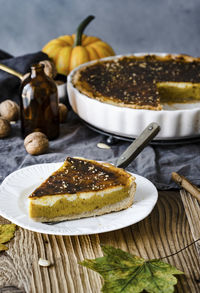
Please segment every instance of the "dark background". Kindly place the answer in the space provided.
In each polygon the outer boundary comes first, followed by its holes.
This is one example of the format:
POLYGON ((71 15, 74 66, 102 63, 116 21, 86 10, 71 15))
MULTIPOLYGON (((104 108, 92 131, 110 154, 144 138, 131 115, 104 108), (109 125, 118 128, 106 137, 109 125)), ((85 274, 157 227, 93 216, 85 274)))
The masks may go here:
POLYGON ((96 17, 86 30, 87 34, 97 36, 111 45, 117 54, 122 54, 138 52, 157 52, 184 53, 200 57, 200 1, 196 0, 112 0, 36 0, 29 1, 25 0, 0 0, 0 22, 1 26, 0 33, 0 37, 1 43, 0 48, 16 56, 37 51, 41 49, 48 41, 61 35, 74 33, 77 26, 85 17, 91 14, 95 15, 96 17))

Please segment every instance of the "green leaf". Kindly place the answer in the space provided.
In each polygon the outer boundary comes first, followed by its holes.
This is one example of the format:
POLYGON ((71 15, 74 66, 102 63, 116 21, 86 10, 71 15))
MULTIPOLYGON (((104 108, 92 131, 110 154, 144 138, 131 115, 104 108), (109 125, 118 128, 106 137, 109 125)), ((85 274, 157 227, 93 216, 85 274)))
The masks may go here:
POLYGON ((15 231, 16 227, 16 225, 14 224, 2 224, 4 225, 0 225, 0 251, 3 251, 9 249, 3 244, 11 240, 14 236, 15 231))
POLYGON ((116 248, 108 246, 101 246, 105 256, 92 260, 85 260, 82 262, 80 264, 99 273, 104 279, 104 284, 102 288, 102 292, 107 293, 138 293, 144 291, 151 293, 169 293, 174 292, 174 285, 177 284, 177 279, 172 275, 177 274, 184 274, 180 271, 174 267, 167 263, 163 262, 158 259, 155 259, 147 261, 145 259, 135 256, 116 248))

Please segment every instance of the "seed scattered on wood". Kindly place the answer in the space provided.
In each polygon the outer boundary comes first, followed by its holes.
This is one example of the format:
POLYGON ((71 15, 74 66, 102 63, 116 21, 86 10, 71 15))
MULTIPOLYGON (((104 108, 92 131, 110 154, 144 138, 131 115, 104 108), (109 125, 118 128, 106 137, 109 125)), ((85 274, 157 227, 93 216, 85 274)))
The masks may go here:
POLYGON ((45 259, 39 258, 38 264, 41 266, 46 267, 50 266, 50 261, 45 259))
POLYGON ((105 149, 109 149, 112 148, 108 145, 103 143, 98 143, 97 146, 98 148, 105 149))

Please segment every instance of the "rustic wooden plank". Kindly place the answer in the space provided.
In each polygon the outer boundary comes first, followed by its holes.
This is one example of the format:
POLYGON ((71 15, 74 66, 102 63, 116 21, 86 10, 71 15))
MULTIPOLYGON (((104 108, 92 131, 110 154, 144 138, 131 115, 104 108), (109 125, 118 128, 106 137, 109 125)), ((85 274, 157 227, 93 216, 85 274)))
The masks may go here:
MULTIPOLYGON (((19 292, 30 292, 30 277, 32 273, 32 267, 33 245, 33 233, 27 230, 18 227, 15 233, 15 236, 7 245, 10 249, 0 254, 0 292, 10 292, 19 292)), ((0 217, 0 223, 3 224, 10 222, 0 217)))
POLYGON ((14 286, 7 286, 0 288, 0 293, 23 293, 26 292, 22 289, 20 289, 14 286))
MULTIPOLYGON (((120 248, 131 253, 148 259, 155 258, 161 258, 174 253, 193 241, 193 236, 190 229, 179 192, 159 192, 159 199, 158 203, 151 214, 144 220, 132 226, 119 230, 98 235, 74 236, 73 237, 48 235, 32 232, 19 228, 14 239, 9 244, 9 251, 0 254, 0 286, 1 290, 7 286, 14 286, 26 292, 56 293, 64 292, 95 293, 100 292, 102 285, 102 280, 98 274, 79 265, 78 262, 86 258, 91 259, 102 256, 102 252, 100 244, 109 245, 120 248), (50 260, 52 266, 48 267, 39 267, 38 262, 40 257, 50 260)), ((170 263, 185 272, 186 276, 178 276, 177 292, 200 292, 200 284, 195 280, 200 278, 199 262, 195 245, 193 245, 175 255, 162 260, 170 263)))
POLYGON ((102 285, 102 282, 97 274, 77 264, 79 261, 86 258, 94 258, 98 255, 93 252, 97 251, 102 254, 100 249, 98 250, 99 245, 98 240, 98 235, 91 236, 71 237, 66 236, 42 235, 38 233, 35 233, 35 239, 37 251, 37 257, 33 261, 33 271, 32 284, 33 292, 73 292, 71 293, 82 292, 99 292, 102 285), (38 264, 39 257, 47 259, 51 262, 52 266, 47 268, 39 267, 38 264), (38 244, 39 240, 42 236, 43 240, 43 243, 38 244), (50 274, 48 276, 43 273, 45 272, 50 274), (51 281, 51 286, 47 285, 51 281))
MULTIPOLYGON (((200 204, 197 199, 193 197, 190 193, 184 190, 181 190, 180 192, 183 203, 188 221, 190 226, 190 228, 194 241, 200 239, 200 224, 199 226, 200 220, 200 204)), ((199 257, 200 259, 200 240, 195 243, 199 257)))

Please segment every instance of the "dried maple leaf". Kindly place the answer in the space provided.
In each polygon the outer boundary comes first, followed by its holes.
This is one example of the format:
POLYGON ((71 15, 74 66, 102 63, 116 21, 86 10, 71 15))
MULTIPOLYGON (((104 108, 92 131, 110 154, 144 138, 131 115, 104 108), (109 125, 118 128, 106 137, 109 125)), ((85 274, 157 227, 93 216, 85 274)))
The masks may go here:
POLYGON ((155 259, 147 261, 144 259, 137 256, 132 255, 119 249, 115 249, 114 247, 107 246, 103 246, 102 248, 105 256, 92 260, 85 260, 82 262, 80 264, 97 272, 103 276, 104 280, 104 284, 102 288, 102 292, 107 293, 138 293, 144 291, 151 293, 169 293, 174 292, 174 285, 177 284, 177 279, 172 275, 177 274, 184 274, 180 271, 174 267, 167 263, 163 262, 158 259, 155 259))
POLYGON ((3 224, 1 225, 0 226, 0 251, 3 251, 8 249, 8 247, 3 244, 11 240, 14 236, 15 231, 16 227, 16 225, 14 224, 3 224))

